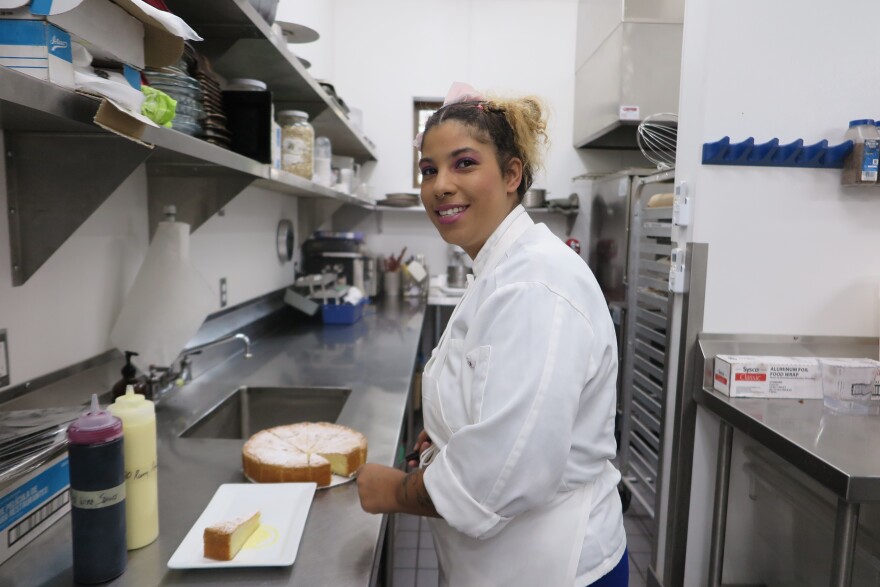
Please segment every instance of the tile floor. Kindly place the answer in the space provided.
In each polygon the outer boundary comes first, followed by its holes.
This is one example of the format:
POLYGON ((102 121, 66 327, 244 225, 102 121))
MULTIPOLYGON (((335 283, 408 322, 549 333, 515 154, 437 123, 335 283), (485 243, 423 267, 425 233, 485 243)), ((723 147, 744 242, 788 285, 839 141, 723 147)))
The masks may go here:
MULTIPOLYGON (((394 558, 393 587, 437 587, 438 583, 437 557, 427 522, 419 517, 408 515, 398 515, 396 521, 396 536, 394 558)), ((632 505, 624 517, 630 556, 630 587, 645 587, 652 544, 652 520, 634 499, 632 505)))

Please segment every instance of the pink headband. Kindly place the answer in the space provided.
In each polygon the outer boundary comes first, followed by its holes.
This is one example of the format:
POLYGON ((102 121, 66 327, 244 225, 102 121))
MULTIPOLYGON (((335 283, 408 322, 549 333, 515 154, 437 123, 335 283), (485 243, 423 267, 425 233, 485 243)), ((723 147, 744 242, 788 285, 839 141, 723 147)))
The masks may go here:
MULTIPOLYGON (((454 82, 451 86, 441 108, 453 104, 463 102, 481 102, 485 101, 485 97, 474 88, 468 84, 463 82, 454 82)), ((422 143, 424 132, 418 133, 413 142, 414 147, 421 151, 422 143)), ((476 106, 481 109, 483 108, 482 103, 476 106)))

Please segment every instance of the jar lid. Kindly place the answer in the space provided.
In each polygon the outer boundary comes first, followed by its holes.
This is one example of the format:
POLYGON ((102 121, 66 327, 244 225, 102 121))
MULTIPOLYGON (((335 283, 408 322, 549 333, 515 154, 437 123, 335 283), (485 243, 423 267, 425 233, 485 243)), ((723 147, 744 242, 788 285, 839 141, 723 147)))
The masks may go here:
POLYGON ((69 425, 67 432, 68 440, 71 444, 86 445, 107 442, 114 440, 122 436, 123 428, 121 420, 107 411, 101 409, 96 394, 92 395, 90 410, 81 415, 69 425))
POLYGON ((227 90, 261 91, 267 91, 267 84, 260 80, 244 78, 235 78, 229 80, 227 86, 227 90))
POLYGON ((278 118, 300 118, 308 121, 308 113, 303 111, 295 110, 286 110, 278 112, 278 118))
POLYGON ((849 127, 859 126, 866 125, 874 125, 875 121, 872 119, 856 119, 858 120, 853 120, 849 122, 849 127))

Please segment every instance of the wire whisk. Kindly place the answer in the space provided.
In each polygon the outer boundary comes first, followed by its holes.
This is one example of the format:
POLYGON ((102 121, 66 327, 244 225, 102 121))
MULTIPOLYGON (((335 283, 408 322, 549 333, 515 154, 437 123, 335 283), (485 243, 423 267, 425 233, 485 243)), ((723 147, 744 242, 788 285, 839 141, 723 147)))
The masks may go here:
POLYGON ((673 113, 657 113, 646 117, 639 125, 637 129, 637 143, 643 155, 661 171, 674 168, 675 164, 677 141, 677 127, 678 115, 673 113))

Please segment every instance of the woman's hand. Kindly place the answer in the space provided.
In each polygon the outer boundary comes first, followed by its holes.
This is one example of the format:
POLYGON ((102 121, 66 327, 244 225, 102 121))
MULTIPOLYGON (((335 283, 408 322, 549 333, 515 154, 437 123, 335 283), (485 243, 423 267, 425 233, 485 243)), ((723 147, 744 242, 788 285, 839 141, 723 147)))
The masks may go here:
POLYGON ((413 515, 439 517, 423 481, 424 470, 419 469, 407 474, 397 469, 375 464, 365 464, 358 470, 357 483, 360 501, 364 511, 374 514, 387 513, 408 513, 413 515))
POLYGON ((375 514, 384 513, 392 513, 398 511, 399 507, 396 497, 396 491, 405 475, 401 470, 381 465, 367 463, 360 468, 357 477, 358 492, 362 508, 367 512, 375 514))
MULTIPOLYGON (((414 448, 420 454, 426 450, 432 443, 432 441, 424 428, 418 435, 416 444, 414 448)), ((407 465, 411 468, 419 466, 419 459, 412 459, 407 462, 407 465)))

